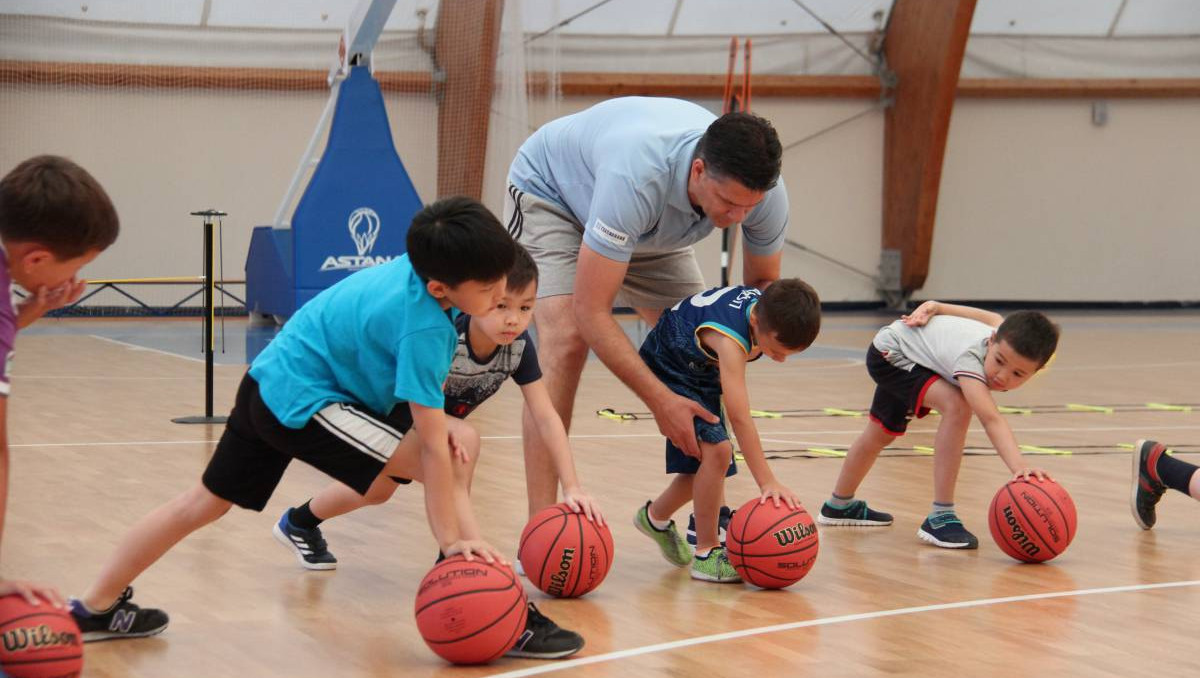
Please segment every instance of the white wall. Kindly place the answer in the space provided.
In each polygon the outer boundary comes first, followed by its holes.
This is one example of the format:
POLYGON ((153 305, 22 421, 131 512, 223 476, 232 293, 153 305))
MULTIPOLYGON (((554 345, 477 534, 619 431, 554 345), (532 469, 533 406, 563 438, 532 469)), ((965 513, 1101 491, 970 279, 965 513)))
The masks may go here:
MULTIPOLYGON (((930 277, 919 298, 1117 301, 1200 300, 1200 268, 1193 263, 1200 248, 1200 192, 1194 188, 1200 167, 1200 101, 1111 101, 1107 126, 1093 127, 1089 101, 961 100, 953 116, 943 176, 930 277)), ((6 86, 0 93, 0 172, 36 152, 68 154, 93 172, 109 190, 122 216, 122 239, 84 272, 92 278, 197 275, 200 271, 200 221, 186 213, 209 206, 225 209, 225 266, 228 277, 241 277, 252 226, 269 222, 324 105, 325 95, 197 90, 70 90, 6 86)), ((785 153, 784 173, 792 203, 790 238, 858 268, 875 273, 879 261, 883 130, 882 114, 873 113, 785 153)), ((436 193, 436 106, 428 96, 387 96, 395 143, 423 200, 436 193)), ((864 109, 869 101, 755 99, 756 111, 774 122, 785 145, 864 109)), ((809 279, 827 301, 871 301, 877 298, 869 280, 791 248, 785 254, 784 273, 809 279)), ((532 124, 583 108, 597 99, 572 98, 556 103, 532 102, 532 124)), ((717 281, 719 240, 714 236, 698 247, 703 267, 717 281)), ((491 176, 487 203, 499 210, 501 177, 491 176)), ((120 303, 114 295, 98 302, 120 303)))

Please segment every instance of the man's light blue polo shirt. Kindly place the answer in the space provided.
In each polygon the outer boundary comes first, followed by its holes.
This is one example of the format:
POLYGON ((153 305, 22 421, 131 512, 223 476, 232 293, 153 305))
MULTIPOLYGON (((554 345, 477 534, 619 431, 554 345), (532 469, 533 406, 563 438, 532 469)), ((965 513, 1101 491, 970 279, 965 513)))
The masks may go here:
MULTIPOLYGON (((710 219, 696 212, 687 196, 688 176, 696 144, 716 116, 700 106, 683 100, 665 98, 625 97, 602 102, 584 111, 552 121, 541 128, 522 145, 510 169, 509 180, 517 188, 560 207, 584 226, 584 241, 591 249, 612 260, 628 262, 635 251, 640 254, 677 250, 701 240, 715 228, 710 219)), ((748 215, 742 225, 746 251, 756 255, 769 255, 782 249, 788 218, 788 198, 782 179, 748 215)))

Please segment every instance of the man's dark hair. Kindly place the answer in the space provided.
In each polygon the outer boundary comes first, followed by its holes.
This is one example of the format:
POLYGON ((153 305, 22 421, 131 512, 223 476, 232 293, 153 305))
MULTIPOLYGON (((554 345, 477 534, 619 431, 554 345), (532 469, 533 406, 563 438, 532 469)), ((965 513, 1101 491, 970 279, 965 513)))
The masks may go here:
POLYGON ((789 349, 806 349, 811 345, 819 333, 821 321, 820 302, 817 292, 807 283, 797 278, 777 280, 765 290, 756 305, 761 331, 773 334, 777 340, 789 349))
POLYGON ((743 112, 727 113, 710 124, 697 146, 694 156, 703 160, 707 170, 720 178, 734 179, 748 189, 761 192, 769 190, 777 183, 781 170, 782 147, 777 134, 770 122, 758 116, 743 112))
POLYGON ((6 241, 35 243, 45 247, 60 260, 73 259, 94 250, 103 250, 115 242, 119 232, 119 219, 110 198, 94 177, 74 162, 59 156, 43 155, 24 160, 0 181, 0 237, 6 241))
POLYGON ((1060 334, 1060 328, 1041 312, 1033 311, 1017 311, 1007 316, 996 331, 995 337, 996 341, 1004 341, 1023 357, 1038 363, 1039 369, 1044 366, 1055 353, 1060 334))
POLYGON ((537 283, 539 276, 538 268, 534 260, 525 248, 517 243, 514 263, 507 275, 506 286, 508 291, 514 293, 521 292, 532 283, 537 283))
POLYGON ((414 215, 407 237, 407 250, 410 262, 417 274, 427 281, 435 280, 454 287, 466 281, 493 282, 505 276, 513 266, 517 245, 492 213, 482 203, 467 197, 458 196, 442 199, 427 206, 414 215))

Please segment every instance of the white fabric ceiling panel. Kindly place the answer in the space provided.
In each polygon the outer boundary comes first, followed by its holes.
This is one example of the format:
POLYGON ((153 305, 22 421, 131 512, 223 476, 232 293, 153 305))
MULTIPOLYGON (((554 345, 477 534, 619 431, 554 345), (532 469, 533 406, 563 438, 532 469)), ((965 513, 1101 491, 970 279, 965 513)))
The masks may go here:
MULTIPOLYGON (((350 16, 358 0, 254 0, 250 2, 243 0, 211 0, 211 7, 207 22, 208 26, 227 27, 249 27, 287 29, 344 29, 350 16)), ((436 18, 437 0, 398 0, 385 26, 385 30, 415 30, 419 23, 417 10, 428 9, 427 26, 432 26, 436 18)))
MULTIPOLYGON (((743 35, 824 33, 825 29, 796 3, 791 0, 741 0, 737 3, 726 0, 682 0, 680 13, 674 27, 674 35, 743 35)), ((858 33, 870 32, 878 27, 872 15, 878 10, 885 16, 891 5, 891 0, 804 0, 804 4, 823 20, 841 32, 858 33)))
POLYGON ((144 24, 197 25, 202 14, 203 0, 156 0, 152 2, 145 0, 0 0, 0 14, 19 14, 93 21, 122 22, 144 24))
POLYGON ((1122 0, 978 0, 971 27, 972 34, 1045 35, 1106 36, 1120 6, 1122 0))
POLYGON ((1200 3, 1195 0, 1128 0, 1115 31, 1115 36, 1174 35, 1200 35, 1200 3))
POLYGON ((676 6, 676 0, 613 0, 597 7, 599 0, 524 0, 522 8, 523 12, 524 30, 528 33, 541 33, 563 20, 595 7, 557 31, 565 34, 628 35, 666 35, 676 6))

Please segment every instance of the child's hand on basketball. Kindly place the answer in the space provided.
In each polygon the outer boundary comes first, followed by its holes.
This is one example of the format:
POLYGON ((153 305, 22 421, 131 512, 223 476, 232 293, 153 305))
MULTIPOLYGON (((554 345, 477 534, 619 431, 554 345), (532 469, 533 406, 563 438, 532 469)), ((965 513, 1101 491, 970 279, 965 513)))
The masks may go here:
POLYGON ((593 521, 602 526, 606 524, 595 500, 579 487, 563 490, 563 500, 574 513, 583 513, 589 521, 593 521))
POLYGON ((1029 480, 1031 475, 1042 481, 1048 480, 1052 482, 1055 482, 1048 472, 1042 469, 1033 467, 1025 467, 1015 472, 1011 480, 1029 480))
POLYGON ((760 489, 762 493, 759 504, 765 503, 768 499, 772 500, 777 509, 780 505, 781 500, 790 508, 795 509, 800 503, 799 499, 794 493, 777 481, 772 481, 762 485, 760 489))
POLYGON ((0 597, 16 594, 20 595, 31 605, 37 605, 41 604, 40 598, 59 608, 66 608, 66 603, 60 594, 54 588, 26 581, 8 580, 0 580, 0 597))
POLYGON ((445 549, 444 553, 448 556, 460 554, 468 561, 472 561, 477 557, 489 563, 498 563, 505 566, 509 565, 509 561, 503 557, 499 551, 483 540, 458 540, 445 549))
POLYGON ((901 319, 907 326, 914 327, 924 326, 934 316, 938 314, 939 310, 939 302, 931 300, 923 303, 919 306, 910 314, 902 315, 901 319))

